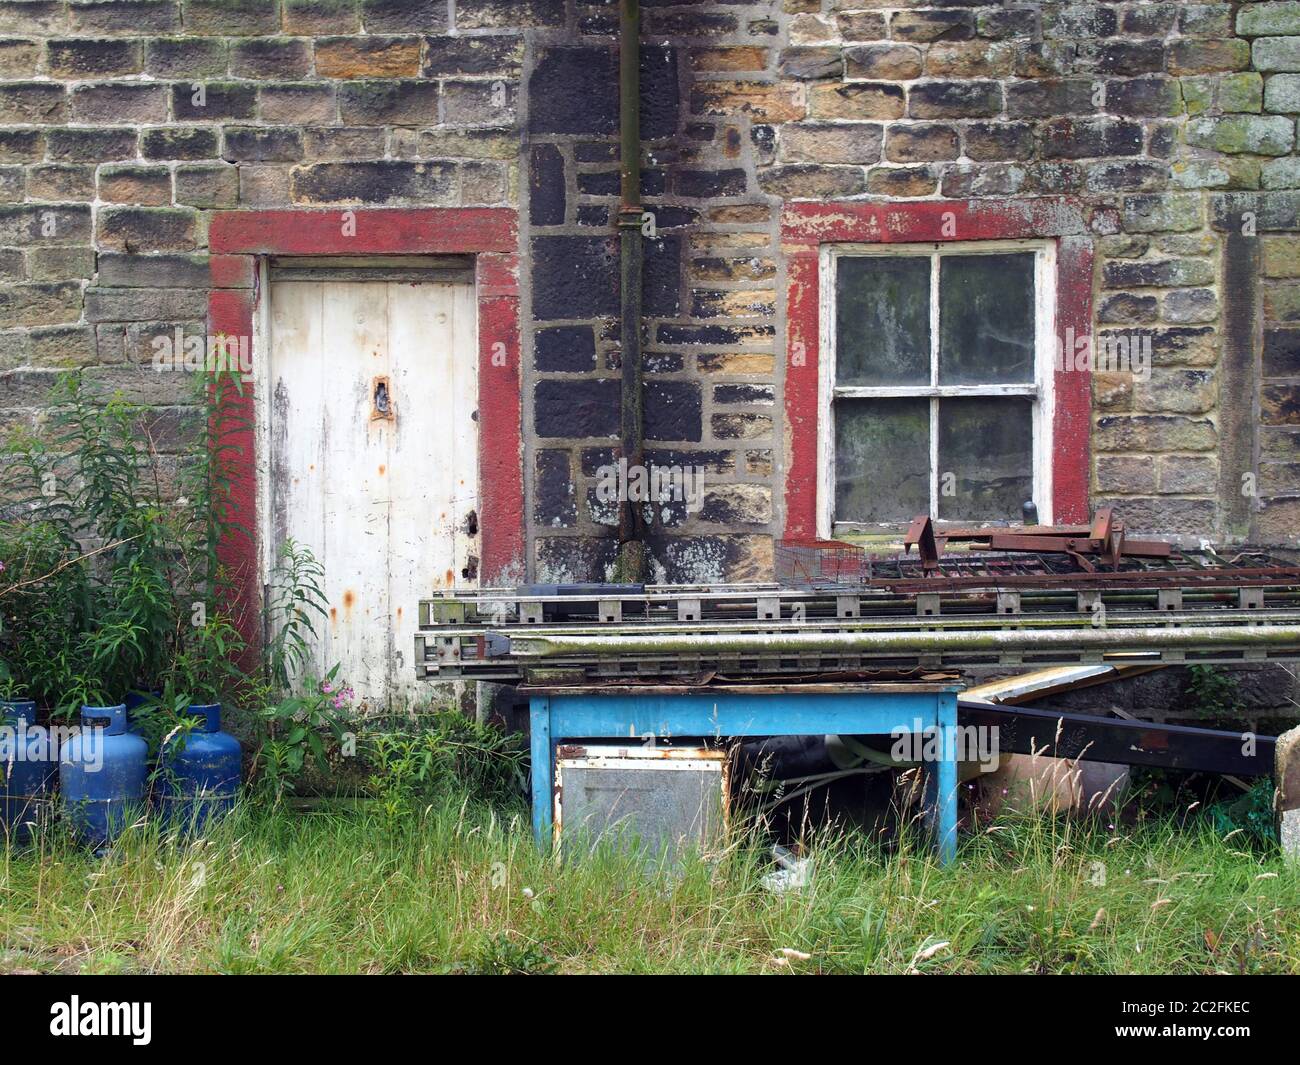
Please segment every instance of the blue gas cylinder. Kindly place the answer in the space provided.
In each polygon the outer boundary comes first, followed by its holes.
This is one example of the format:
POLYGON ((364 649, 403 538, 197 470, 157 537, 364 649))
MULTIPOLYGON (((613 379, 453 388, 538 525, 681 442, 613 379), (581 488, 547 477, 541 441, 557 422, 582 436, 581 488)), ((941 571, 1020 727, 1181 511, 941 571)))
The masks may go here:
POLYGON ((186 831, 200 831, 232 809, 238 796, 241 776, 241 745, 235 738, 220 729, 221 704, 190 705, 186 713, 201 719, 201 724, 187 733, 178 733, 164 741, 159 760, 162 771, 158 797, 163 807, 165 824, 186 831))
POLYGON ((128 732, 125 705, 108 707, 83 706, 80 732, 63 745, 60 760, 60 784, 68 816, 74 831, 86 842, 100 849, 112 840, 144 806, 148 745, 143 739, 128 732))
POLYGON ((30 841, 33 826, 43 820, 54 794, 58 771, 58 745, 52 731, 36 726, 35 702, 26 700, 0 700, 0 830, 17 844, 30 841))

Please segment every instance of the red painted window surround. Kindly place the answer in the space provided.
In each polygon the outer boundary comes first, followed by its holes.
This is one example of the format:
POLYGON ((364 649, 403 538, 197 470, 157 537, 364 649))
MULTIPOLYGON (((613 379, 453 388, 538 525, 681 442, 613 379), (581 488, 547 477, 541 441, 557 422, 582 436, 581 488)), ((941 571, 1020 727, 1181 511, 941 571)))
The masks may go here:
MULTIPOLYGON (((799 202, 785 205, 781 221, 781 243, 787 271, 787 352, 785 386, 786 445, 785 538, 808 539, 817 536, 817 473, 819 426, 819 347, 821 291, 821 245, 832 243, 918 243, 1012 239, 1054 238, 1057 243, 1057 298, 1055 336, 1083 338, 1092 335, 1093 244, 1078 203, 1060 196, 1015 200, 950 200, 907 202, 799 202)), ((1058 368, 1054 377, 1055 412, 1053 422, 1053 517, 1058 523, 1086 522, 1089 509, 1090 372, 1058 368)))
MULTIPOLYGON (((507 208, 339 209, 327 210, 224 211, 212 215, 209 231, 210 269, 209 331, 214 335, 249 336, 254 360, 259 358, 254 321, 258 298, 255 264, 259 255, 297 255, 475 254, 479 363, 479 479, 480 575, 484 585, 517 579, 524 571, 524 536, 521 429, 521 394, 517 211, 507 208)), ((246 383, 241 390, 227 389, 219 415, 219 440, 237 457, 232 486, 233 517, 247 532, 229 536, 219 547, 241 601, 231 605, 240 630, 251 644, 260 644, 259 614, 261 590, 258 556, 257 487, 252 387, 246 383)))

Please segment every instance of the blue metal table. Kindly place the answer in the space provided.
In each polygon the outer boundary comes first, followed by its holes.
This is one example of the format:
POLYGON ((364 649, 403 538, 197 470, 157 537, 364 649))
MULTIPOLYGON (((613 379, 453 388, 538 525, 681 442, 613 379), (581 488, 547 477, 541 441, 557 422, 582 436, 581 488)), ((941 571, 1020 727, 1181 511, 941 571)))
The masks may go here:
POLYGON ((561 741, 611 739, 651 742, 681 737, 713 738, 835 734, 856 735, 937 732, 939 758, 928 765, 927 806, 941 861, 948 864, 956 853, 957 797, 956 740, 958 685, 937 683, 859 683, 855 684, 763 685, 716 687, 603 686, 526 688, 530 701, 533 830, 539 846, 550 846, 556 747, 561 741))

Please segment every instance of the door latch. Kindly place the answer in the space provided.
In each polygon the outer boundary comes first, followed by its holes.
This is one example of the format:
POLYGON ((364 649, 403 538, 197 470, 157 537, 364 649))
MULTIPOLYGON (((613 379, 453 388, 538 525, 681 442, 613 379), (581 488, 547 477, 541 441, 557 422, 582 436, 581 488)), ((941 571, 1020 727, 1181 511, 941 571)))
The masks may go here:
POLYGON ((374 379, 372 390, 372 410, 371 419, 392 419, 393 415, 389 378, 385 376, 379 376, 374 379))

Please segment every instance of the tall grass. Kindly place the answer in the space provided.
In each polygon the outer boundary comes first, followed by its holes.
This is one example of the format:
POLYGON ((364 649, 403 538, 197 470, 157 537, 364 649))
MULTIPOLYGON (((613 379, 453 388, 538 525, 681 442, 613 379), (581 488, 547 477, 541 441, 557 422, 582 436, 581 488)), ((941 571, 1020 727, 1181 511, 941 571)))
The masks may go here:
POLYGON ((888 852, 869 840, 828 834, 812 844, 813 882, 801 891, 776 895, 762 886, 767 854, 754 837, 738 837, 722 855, 690 859, 677 872, 646 873, 643 860, 604 851, 582 861, 558 862, 535 851, 524 814, 505 816, 449 798, 400 820, 360 810, 306 813, 245 808, 201 840, 182 843, 144 822, 98 861, 49 832, 32 848, 0 851, 0 971, 327 972, 531 971, 592 972, 1300 972, 1300 869, 1221 838, 1208 826, 1176 829, 1164 822, 1121 831, 1038 818, 1004 819, 964 841, 956 867, 940 869, 921 840, 906 840, 888 852))

